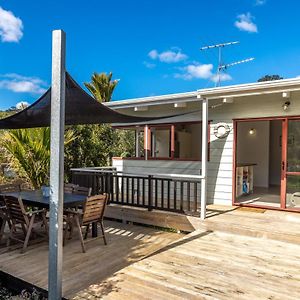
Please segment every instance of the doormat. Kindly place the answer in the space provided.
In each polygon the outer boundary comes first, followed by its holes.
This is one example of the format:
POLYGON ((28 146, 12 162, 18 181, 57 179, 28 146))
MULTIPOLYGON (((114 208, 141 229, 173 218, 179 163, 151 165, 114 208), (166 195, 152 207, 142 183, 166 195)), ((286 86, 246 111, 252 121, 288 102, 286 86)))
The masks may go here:
POLYGON ((266 209, 256 208, 245 207, 241 207, 237 210, 240 211, 250 212, 257 213, 265 213, 266 209))

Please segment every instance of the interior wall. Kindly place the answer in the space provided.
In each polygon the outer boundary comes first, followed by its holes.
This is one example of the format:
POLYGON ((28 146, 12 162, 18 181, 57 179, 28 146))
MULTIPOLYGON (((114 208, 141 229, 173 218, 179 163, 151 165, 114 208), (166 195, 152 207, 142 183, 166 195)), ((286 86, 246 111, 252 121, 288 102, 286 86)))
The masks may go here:
POLYGON ((169 157, 170 144, 169 139, 170 141, 170 130, 168 129, 158 129, 155 131, 156 143, 156 157, 161 158, 165 158, 169 157))
POLYGON ((254 167, 254 186, 259 187, 269 187, 269 147, 270 141, 269 137, 270 131, 270 121, 254 121, 252 122, 239 122, 237 126, 237 164, 241 163, 246 164, 250 163, 256 164, 254 167), (249 129, 255 129, 255 134, 251 135, 249 133, 249 129))
POLYGON ((201 159, 202 143, 202 124, 196 123, 198 124, 193 124, 189 125, 192 135, 192 158, 195 159, 201 159))
POLYGON ((280 185, 281 175, 281 151, 282 149, 280 140, 282 135, 282 121, 278 120, 275 120, 270 122, 270 150, 269 177, 269 181, 271 185, 280 185))

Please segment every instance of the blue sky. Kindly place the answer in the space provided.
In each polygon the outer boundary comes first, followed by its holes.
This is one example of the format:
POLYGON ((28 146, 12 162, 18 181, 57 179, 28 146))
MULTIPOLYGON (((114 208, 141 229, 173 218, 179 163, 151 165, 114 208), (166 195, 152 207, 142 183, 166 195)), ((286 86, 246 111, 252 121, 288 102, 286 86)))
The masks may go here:
POLYGON ((34 102, 50 84, 51 72, 51 31, 55 29, 64 29, 67 35, 67 69, 80 84, 89 80, 92 72, 113 72, 114 78, 120 81, 113 98, 116 100, 147 96, 190 91, 205 87, 212 87, 216 69, 217 51, 199 51, 201 46, 230 41, 240 41, 239 45, 229 47, 224 50, 224 62, 228 63, 249 57, 255 57, 255 61, 229 69, 222 85, 253 82, 265 74, 279 74, 285 78, 300 76, 300 31, 299 20, 300 2, 291 0, 217 0, 213 1, 187 0, 183 1, 167 0, 119 0, 109 1, 87 0, 36 1, 2 0, 0 4, 0 109, 5 109, 21 101, 34 102))

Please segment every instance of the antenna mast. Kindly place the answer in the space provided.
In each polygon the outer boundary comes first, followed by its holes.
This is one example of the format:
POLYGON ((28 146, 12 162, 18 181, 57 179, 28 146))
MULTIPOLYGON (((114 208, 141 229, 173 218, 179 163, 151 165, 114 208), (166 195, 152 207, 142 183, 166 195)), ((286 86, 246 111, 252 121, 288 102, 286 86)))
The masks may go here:
POLYGON ((235 42, 230 42, 213 45, 201 47, 200 50, 208 50, 217 48, 218 50, 218 60, 217 75, 216 73, 217 79, 215 85, 216 87, 221 85, 221 72, 223 72, 229 68, 229 67, 240 64, 252 61, 255 58, 250 58, 234 62, 229 64, 225 64, 223 63, 222 50, 224 47, 234 45, 239 44, 239 41, 233 41, 235 42))

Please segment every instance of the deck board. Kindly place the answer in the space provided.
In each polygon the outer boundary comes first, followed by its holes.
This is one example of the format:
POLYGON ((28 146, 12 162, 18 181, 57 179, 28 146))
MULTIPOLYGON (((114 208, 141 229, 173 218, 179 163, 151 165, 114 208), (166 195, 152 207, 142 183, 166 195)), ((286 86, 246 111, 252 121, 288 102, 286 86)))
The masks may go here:
MULTIPOLYGON (((279 299, 300 299, 300 214, 248 208, 225 207, 212 205, 208 207, 208 219, 194 223, 198 230, 186 235, 157 230, 153 228, 109 221, 105 221, 106 231, 109 243, 105 247, 101 238, 91 240, 87 244, 87 254, 82 254, 76 231, 72 240, 67 242, 64 252, 63 292, 66 297, 76 299, 159 299, 279 299)), ((43 288, 47 287, 48 246, 45 242, 37 245, 32 245, 24 255, 17 250, 9 251, 2 245, 0 249, 0 268, 5 272, 30 282, 43 288)), ((168 223, 172 217, 171 225, 182 221, 182 217, 165 212, 161 214, 166 220, 162 224, 168 223)), ((147 212, 147 220, 155 220, 156 212, 147 212)), ((135 217, 140 210, 132 210, 135 217)))
POLYGON ((221 232, 213 232, 197 231, 174 243, 152 255, 125 268, 104 281, 89 287, 75 296, 73 300, 84 299, 226 299, 300 299, 300 245, 261 238, 237 235, 221 232))
POLYGON ((208 218, 203 222, 196 221, 201 229, 188 235, 183 239, 172 244, 162 249, 155 254, 127 267, 106 280, 90 287, 77 295, 74 299, 122 299, 127 298, 144 299, 142 292, 137 295, 139 289, 134 288, 142 286, 147 287, 148 299, 269 299, 300 299, 300 214, 256 209, 252 208, 233 208, 211 205, 208 210, 208 218), (128 285, 136 292, 134 296, 129 294, 128 285))
MULTIPOLYGON (((139 260, 181 238, 182 234, 161 231, 151 228, 126 224, 110 221, 105 221, 105 229, 108 241, 108 245, 104 246, 102 238, 98 238, 88 241, 86 245, 87 253, 82 253, 80 243, 75 232, 72 240, 66 242, 63 255, 63 295, 68 298, 83 289, 108 277, 132 263, 139 260)), ((25 254, 21 254, 19 248, 14 250, 9 251, 4 245, 0 246, 0 266, 1 270, 35 285, 42 288, 47 289, 48 245, 46 242, 30 246, 25 254)))

